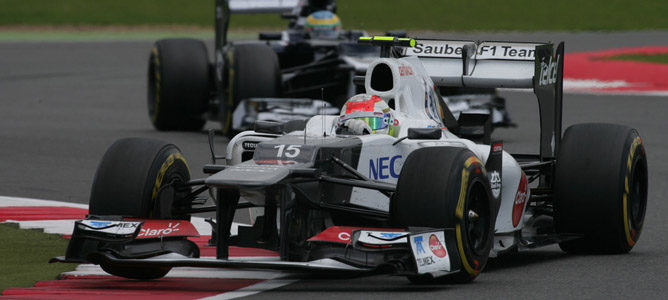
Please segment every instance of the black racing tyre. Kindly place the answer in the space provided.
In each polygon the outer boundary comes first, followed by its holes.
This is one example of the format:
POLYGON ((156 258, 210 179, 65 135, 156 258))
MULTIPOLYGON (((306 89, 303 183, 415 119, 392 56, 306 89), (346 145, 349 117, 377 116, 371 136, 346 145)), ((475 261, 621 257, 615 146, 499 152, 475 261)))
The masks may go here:
POLYGON ((390 201, 390 213, 393 226, 406 227, 410 226, 440 228, 454 228, 457 236, 457 247, 461 257, 462 270, 457 273, 435 279, 429 275, 413 276, 407 277, 414 283, 465 283, 474 280, 485 266, 493 243, 493 231, 496 214, 489 181, 483 164, 469 149, 455 147, 430 147, 416 150, 409 155, 402 168, 397 185, 397 190, 390 201))
POLYGON ((281 73, 277 54, 268 46, 264 44, 238 44, 229 46, 226 56, 228 87, 227 99, 221 103, 220 116, 222 133, 227 136, 232 136, 234 132, 232 126, 232 113, 241 100, 254 97, 279 97, 281 88, 281 73))
MULTIPOLYGON (((99 263, 101 268, 106 272, 113 275, 131 279, 146 280, 157 279, 165 276, 170 271, 172 267, 158 267, 154 266, 150 267, 131 267, 119 265, 108 264, 103 261, 99 263)), ((186 239, 181 239, 177 240, 173 239, 159 241, 161 249, 163 250, 182 254, 188 257, 200 257, 199 247, 195 243, 186 239)), ((153 241, 148 241, 148 243, 157 243, 153 241)), ((141 240, 138 244, 142 243, 141 240)))
POLYGON ((150 120, 157 130, 182 130, 191 131, 200 130, 206 122, 203 118, 211 94, 208 56, 206 46, 202 41, 191 39, 183 38, 179 39, 167 39, 159 40, 154 44, 149 58, 148 81, 148 108, 150 120))
POLYGON ((647 202, 648 177, 647 172, 647 160, 642 140, 636 130, 623 125, 587 123, 571 126, 566 130, 558 153, 554 181, 554 190, 555 194, 554 211, 555 228, 558 233, 582 235, 582 238, 563 242, 559 244, 562 250, 573 253, 607 253, 612 254, 629 252, 637 242, 642 229, 647 202))
POLYGON ((106 272, 115 276, 133 279, 142 280, 147 280, 158 279, 164 277, 173 267, 145 267, 141 268, 131 267, 123 267, 104 264, 100 264, 100 267, 106 272))
POLYGON ((186 205, 178 202, 180 196, 185 196, 189 191, 180 191, 173 203, 165 203, 173 198, 160 193, 164 187, 173 182, 186 182, 190 180, 190 173, 185 159, 178 148, 172 144, 157 140, 140 138, 127 138, 116 141, 106 152, 99 165, 93 182, 89 205, 90 215, 111 215, 138 218, 188 219, 188 216, 179 216, 171 214, 171 207, 177 204, 186 205), (170 206, 168 215, 161 215, 155 208, 159 206, 157 203, 170 206))
MULTIPOLYGON (((179 195, 184 196, 188 191, 177 192, 176 197, 166 196, 160 192, 169 184, 175 182, 186 182, 190 180, 190 173, 185 159, 176 146, 158 140, 138 138, 127 138, 116 141, 107 151, 98 167, 93 183, 89 206, 89 214, 103 216, 108 215, 139 218, 188 219, 190 217, 171 214, 174 203, 168 203, 169 211, 168 215, 160 215, 156 208, 156 202, 165 203, 165 199, 172 199, 178 203, 179 195)), ((129 278, 145 280, 164 277, 172 267, 129 267, 101 264, 102 269, 113 275, 129 278)), ((186 255, 199 255, 197 247, 191 242, 184 239, 178 242, 182 247, 170 250, 186 255)))

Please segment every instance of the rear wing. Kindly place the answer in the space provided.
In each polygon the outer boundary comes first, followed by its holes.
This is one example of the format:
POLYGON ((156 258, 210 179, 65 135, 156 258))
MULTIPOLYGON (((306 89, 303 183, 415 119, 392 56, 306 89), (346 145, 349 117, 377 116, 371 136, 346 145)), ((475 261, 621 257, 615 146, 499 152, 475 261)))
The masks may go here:
POLYGON ((228 0, 230 12, 233 13, 280 13, 292 11, 295 8, 300 4, 300 0, 228 0))
POLYGON ((298 8, 301 5, 300 0, 215 0, 215 43, 216 49, 221 49, 227 42, 227 32, 229 24, 230 16, 233 13, 253 14, 256 13, 284 13, 291 12, 298 8))
POLYGON ((417 39, 412 47, 403 48, 403 56, 417 56, 436 85, 453 87, 502 88, 532 89, 538 98, 541 130, 540 137, 540 161, 548 161, 555 160, 561 140, 562 113, 564 42, 559 43, 555 51, 553 44, 547 43, 485 42, 441 40, 425 40, 417 39))

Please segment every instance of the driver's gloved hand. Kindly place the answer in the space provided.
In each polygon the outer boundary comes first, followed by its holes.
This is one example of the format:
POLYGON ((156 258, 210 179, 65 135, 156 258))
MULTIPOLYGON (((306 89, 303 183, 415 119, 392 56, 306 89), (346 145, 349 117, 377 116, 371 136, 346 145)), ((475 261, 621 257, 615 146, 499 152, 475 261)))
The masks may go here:
POLYGON ((370 127, 365 121, 357 119, 350 119, 345 122, 343 126, 347 127, 350 133, 356 135, 361 135, 368 134, 372 133, 372 129, 370 127))

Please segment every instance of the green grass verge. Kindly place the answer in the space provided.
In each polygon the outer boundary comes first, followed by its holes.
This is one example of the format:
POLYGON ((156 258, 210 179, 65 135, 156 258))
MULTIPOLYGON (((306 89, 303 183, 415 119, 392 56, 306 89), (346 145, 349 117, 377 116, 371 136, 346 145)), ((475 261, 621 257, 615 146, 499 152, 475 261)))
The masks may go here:
MULTIPOLYGON (((668 29, 668 1, 658 0, 633 1, 627 0, 563 0, 557 1, 513 0, 500 1, 496 0, 391 0, 338 0, 338 7, 344 28, 356 28, 377 31, 394 29, 451 31, 468 30, 515 30, 524 31, 547 30, 623 30, 668 29)), ((0 25, 94 25, 98 26, 121 25, 191 25, 211 28, 213 21, 213 0, 4 0, 0 12, 0 25)), ((248 28, 267 27, 284 28, 287 23, 276 14, 264 15, 235 15, 231 22, 232 28, 248 28)))
POLYGON ((654 63, 668 64, 668 53, 662 53, 660 54, 654 54, 650 55, 640 54, 627 54, 611 56, 604 59, 608 60, 621 60, 634 61, 654 63))
POLYGON ((33 286, 36 281, 45 280, 54 280, 62 272, 74 270, 77 265, 69 264, 49 264, 48 260, 55 256, 60 256, 64 255, 67 247, 68 241, 60 236, 52 234, 47 234, 39 230, 20 230, 16 224, 0 224, 0 237, 3 241, 0 245, 0 291, 12 287, 28 287, 33 286))

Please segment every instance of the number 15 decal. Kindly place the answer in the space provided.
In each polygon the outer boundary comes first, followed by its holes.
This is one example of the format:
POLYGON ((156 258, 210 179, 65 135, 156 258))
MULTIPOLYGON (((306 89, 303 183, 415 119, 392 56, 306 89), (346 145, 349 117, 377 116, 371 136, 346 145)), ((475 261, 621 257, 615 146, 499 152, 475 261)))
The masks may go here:
POLYGON ((277 145, 273 148, 278 149, 277 156, 279 158, 284 156, 288 158, 293 158, 297 157, 300 153, 300 147, 303 145, 277 145))

